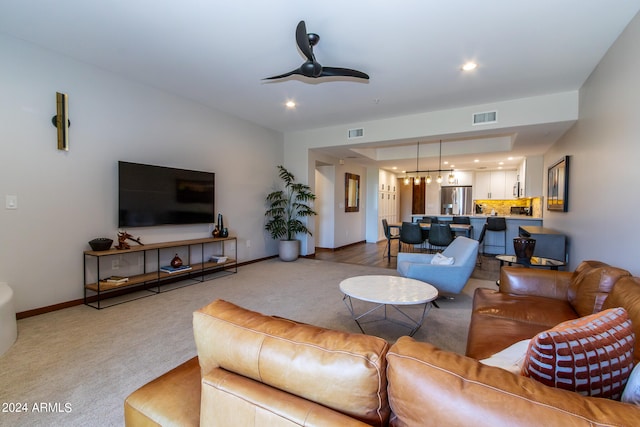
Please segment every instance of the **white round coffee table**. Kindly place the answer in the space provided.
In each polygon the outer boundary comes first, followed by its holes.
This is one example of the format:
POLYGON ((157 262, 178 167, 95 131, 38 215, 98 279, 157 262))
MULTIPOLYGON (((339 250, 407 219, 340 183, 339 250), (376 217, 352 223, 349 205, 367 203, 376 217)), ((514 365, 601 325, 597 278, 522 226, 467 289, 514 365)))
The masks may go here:
POLYGON ((436 288, 429 284, 418 280, 396 276, 378 275, 368 275, 351 277, 342 281, 339 286, 344 295, 343 300, 361 331, 365 333, 361 324, 360 319, 382 307, 384 308, 384 319, 394 322, 393 319, 387 317, 387 306, 391 306, 405 318, 410 324, 395 322, 410 328, 409 336, 413 336, 422 325, 432 303, 438 296, 438 292, 436 288), (357 316, 353 307, 352 298, 377 304, 375 307, 357 316), (401 310, 398 306, 417 305, 424 304, 420 318, 416 320, 401 310))

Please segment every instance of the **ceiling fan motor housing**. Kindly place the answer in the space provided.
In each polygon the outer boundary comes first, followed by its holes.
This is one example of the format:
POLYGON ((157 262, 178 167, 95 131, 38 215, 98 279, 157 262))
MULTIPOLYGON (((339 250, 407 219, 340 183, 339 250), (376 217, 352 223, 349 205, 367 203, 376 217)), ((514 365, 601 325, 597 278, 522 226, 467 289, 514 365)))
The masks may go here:
POLYGON ((321 75, 322 71, 322 67, 319 63, 315 62, 307 61, 300 66, 300 71, 304 76, 309 77, 318 77, 321 75))

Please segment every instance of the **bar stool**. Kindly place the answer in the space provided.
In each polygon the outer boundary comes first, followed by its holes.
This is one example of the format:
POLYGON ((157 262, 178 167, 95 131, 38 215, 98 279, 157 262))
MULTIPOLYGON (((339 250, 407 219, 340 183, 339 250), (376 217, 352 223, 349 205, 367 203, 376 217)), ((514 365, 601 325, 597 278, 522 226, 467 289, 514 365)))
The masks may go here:
MULTIPOLYGON (((503 217, 487 217, 487 225, 486 232, 502 232, 504 241, 503 245, 504 249, 502 253, 506 253, 507 249, 506 244, 506 232, 507 228, 506 223, 506 219, 503 217)), ((483 254, 485 254, 484 246, 486 243, 485 241, 483 244, 483 254)), ((496 255, 495 253, 490 255, 496 255)))

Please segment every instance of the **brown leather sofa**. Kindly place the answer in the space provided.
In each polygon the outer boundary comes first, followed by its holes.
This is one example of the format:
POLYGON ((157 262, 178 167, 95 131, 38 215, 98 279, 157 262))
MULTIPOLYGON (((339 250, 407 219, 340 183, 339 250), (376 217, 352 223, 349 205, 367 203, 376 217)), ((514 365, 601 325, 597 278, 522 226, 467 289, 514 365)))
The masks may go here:
MULTIPOLYGON (((188 425, 239 426, 455 426, 511 425, 532 426, 602 425, 619 426, 640 426, 640 407, 606 399, 585 397, 573 392, 552 388, 502 369, 481 364, 477 359, 485 358, 522 339, 526 339, 563 321, 611 307, 624 307, 632 320, 636 335, 640 338, 640 279, 631 277, 628 272, 596 262, 585 262, 574 273, 509 267, 502 268, 500 289, 477 289, 475 296, 466 357, 403 336, 390 349, 385 341, 377 337, 333 331, 280 318, 262 315, 219 300, 194 313, 194 331, 199 357, 191 360, 135 391, 125 400, 125 422, 127 426, 188 425)), ((640 348, 637 344, 634 359, 639 360, 640 348)))

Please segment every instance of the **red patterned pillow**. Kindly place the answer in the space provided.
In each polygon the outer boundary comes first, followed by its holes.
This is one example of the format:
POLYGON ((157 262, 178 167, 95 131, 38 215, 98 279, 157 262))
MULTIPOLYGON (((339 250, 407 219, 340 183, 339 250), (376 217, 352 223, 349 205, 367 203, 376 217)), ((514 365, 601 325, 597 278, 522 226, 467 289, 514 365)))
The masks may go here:
POLYGON ((635 337, 627 312, 622 308, 612 308, 598 313, 562 323, 549 330, 542 332, 531 340, 522 370, 522 374, 550 386, 577 392, 584 395, 610 398, 619 400, 633 366, 633 356, 635 337))

